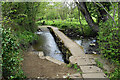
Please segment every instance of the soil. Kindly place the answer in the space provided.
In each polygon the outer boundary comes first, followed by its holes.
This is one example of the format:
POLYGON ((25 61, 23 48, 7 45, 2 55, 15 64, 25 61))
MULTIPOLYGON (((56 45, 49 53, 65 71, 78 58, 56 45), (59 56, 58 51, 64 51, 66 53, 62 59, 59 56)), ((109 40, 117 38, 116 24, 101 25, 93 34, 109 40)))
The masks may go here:
POLYGON ((73 74, 77 72, 77 71, 71 68, 68 68, 65 63, 65 65, 59 65, 49 61, 45 59, 41 59, 35 54, 31 52, 26 52, 28 53, 24 53, 24 59, 22 63, 22 68, 27 78, 39 78, 37 77, 44 78, 64 78, 62 77, 69 74, 73 74))

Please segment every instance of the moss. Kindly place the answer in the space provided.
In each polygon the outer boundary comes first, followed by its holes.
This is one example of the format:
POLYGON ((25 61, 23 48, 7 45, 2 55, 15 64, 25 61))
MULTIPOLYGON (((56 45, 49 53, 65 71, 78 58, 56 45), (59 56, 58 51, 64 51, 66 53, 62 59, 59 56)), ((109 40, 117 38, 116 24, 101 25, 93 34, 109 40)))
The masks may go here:
POLYGON ((55 34, 51 28, 48 28, 53 36, 59 48, 63 55, 63 58, 66 64, 67 63, 68 65, 69 61, 69 57, 72 55, 68 48, 67 48, 58 36, 56 35, 55 34))

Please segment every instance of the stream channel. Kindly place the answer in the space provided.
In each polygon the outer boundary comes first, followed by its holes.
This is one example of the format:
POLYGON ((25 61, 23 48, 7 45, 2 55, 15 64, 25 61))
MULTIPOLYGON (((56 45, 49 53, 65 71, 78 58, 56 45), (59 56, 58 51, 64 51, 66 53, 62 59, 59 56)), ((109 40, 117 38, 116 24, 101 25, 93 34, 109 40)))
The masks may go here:
MULTIPOLYGON (((32 47, 33 47, 33 50, 37 52, 35 53, 38 53, 38 51, 43 51, 45 56, 49 56, 60 61, 65 62, 63 58, 63 55, 59 49, 55 41, 53 36, 52 35, 48 29, 47 31, 37 32, 36 33, 39 37, 40 38, 36 41, 35 42, 32 47)), ((84 48, 84 52, 87 54, 93 55, 95 57, 100 58, 99 55, 95 55, 93 54, 98 54, 100 53, 96 51, 97 47, 96 40, 93 38, 82 38, 78 39, 72 39, 75 43, 76 41, 76 43, 84 48), (92 44, 96 44, 92 46, 89 45, 92 44), (97 53, 92 53, 92 52, 96 52, 97 53)), ((111 66, 107 64, 109 63, 103 60, 101 60, 105 66, 108 70, 109 72, 112 68, 113 67, 109 67, 111 66)))
POLYGON ((36 41, 33 45, 33 49, 36 51, 43 51, 45 56, 49 56, 58 60, 64 62, 63 56, 56 43, 53 36, 52 35, 49 31, 44 31, 42 32, 36 32, 36 33, 39 37, 38 41, 36 41))
POLYGON ((83 47, 85 54, 99 54, 98 50, 97 52, 97 47, 98 47, 95 39, 93 38, 82 38, 78 39, 73 39, 73 41, 74 41, 79 45, 83 47))
MULTIPOLYGON (((38 52, 39 51, 43 51, 45 56, 49 56, 60 61, 64 62, 63 55, 59 49, 55 41, 53 36, 52 35, 49 30, 47 30, 40 32, 36 32, 36 33, 39 37, 39 39, 34 43, 32 47, 33 47, 34 51, 38 52)), ((76 43, 84 48, 84 52, 86 53, 90 53, 89 49, 90 51, 90 44, 95 42, 97 40, 91 39, 80 39, 78 40, 74 39, 74 40, 76 43)), ((94 48, 93 46, 92 48, 94 48)))

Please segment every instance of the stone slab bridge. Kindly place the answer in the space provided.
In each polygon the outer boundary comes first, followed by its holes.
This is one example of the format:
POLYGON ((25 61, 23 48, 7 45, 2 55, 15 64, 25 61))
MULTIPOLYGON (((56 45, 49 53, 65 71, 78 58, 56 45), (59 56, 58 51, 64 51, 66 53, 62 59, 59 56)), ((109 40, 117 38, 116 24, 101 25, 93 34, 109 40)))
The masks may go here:
MULTIPOLYGON (((84 79, 91 78, 95 78, 95 79, 99 78, 100 79, 101 78, 103 80, 103 79, 107 80, 105 79, 109 80, 104 73, 100 68, 96 66, 96 63, 94 58, 84 53, 84 51, 82 47, 69 38, 62 32, 60 31, 59 30, 57 27, 49 26, 40 26, 38 27, 44 30, 44 28, 50 27, 53 31, 55 34, 56 35, 61 39, 64 44, 69 50, 71 52, 72 56, 70 57, 69 58, 70 63, 75 64, 77 64, 80 68, 82 72, 82 78, 84 79)), ((78 75, 78 79, 79 77, 80 72, 78 75)))

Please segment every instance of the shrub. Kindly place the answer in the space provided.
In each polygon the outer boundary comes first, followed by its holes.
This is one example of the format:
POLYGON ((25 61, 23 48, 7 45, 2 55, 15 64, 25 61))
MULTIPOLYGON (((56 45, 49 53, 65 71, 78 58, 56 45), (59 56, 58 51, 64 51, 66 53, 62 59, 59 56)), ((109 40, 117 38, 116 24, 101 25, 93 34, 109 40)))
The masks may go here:
POLYGON ((111 73, 109 78, 112 80, 116 80, 120 79, 120 68, 115 68, 115 71, 111 73))
POLYGON ((21 69, 21 65, 20 64, 22 60, 23 60, 21 55, 19 51, 21 50, 18 48, 19 45, 16 40, 18 40, 16 38, 12 33, 10 28, 8 29, 4 29, 3 27, 2 36, 3 34, 2 39, 3 37, 2 41, 3 39, 2 43, 3 55, 2 53, 3 63, 2 67, 3 73, 3 77, 7 79, 12 80, 15 78, 24 78, 25 77, 22 70, 21 69))
POLYGON ((99 30, 100 30, 98 34, 99 34, 98 39, 99 49, 100 51, 106 59, 108 59, 112 64, 114 62, 116 66, 117 69, 115 69, 115 72, 111 73, 111 76, 109 77, 115 78, 113 77, 117 78, 115 80, 119 79, 120 78, 119 74, 120 76, 120 71, 119 73, 120 69, 119 70, 120 66, 120 31, 119 26, 118 28, 116 24, 115 26, 115 23, 113 27, 113 21, 109 20, 105 22, 106 23, 101 24, 99 30))
POLYGON ((30 42, 31 44, 33 40, 37 40, 38 38, 38 36, 31 32, 27 31, 22 31, 24 32, 18 31, 16 34, 16 36, 18 40, 19 44, 26 45, 27 46, 30 42))
POLYGON ((113 27, 113 26, 108 24, 108 22, 104 23, 104 24, 101 28, 100 26, 100 30, 98 34, 99 34, 98 40, 99 38, 98 44, 99 42, 99 48, 101 52, 107 59, 111 59, 113 61, 119 61, 120 59, 120 44, 119 46, 120 42, 119 36, 120 38, 119 33, 120 35, 119 30, 119 28, 117 27, 113 27))

